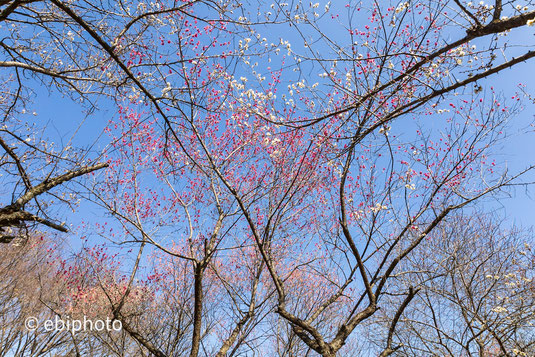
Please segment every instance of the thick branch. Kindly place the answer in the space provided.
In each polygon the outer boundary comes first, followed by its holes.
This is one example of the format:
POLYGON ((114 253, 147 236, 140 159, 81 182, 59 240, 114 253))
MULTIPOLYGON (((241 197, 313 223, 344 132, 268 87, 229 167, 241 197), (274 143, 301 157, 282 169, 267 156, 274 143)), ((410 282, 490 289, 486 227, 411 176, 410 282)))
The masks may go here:
POLYGON ((46 192, 55 187, 73 179, 74 178, 84 175, 103 168, 109 165, 106 163, 99 163, 99 164, 84 167, 78 170, 73 170, 59 176, 57 176, 51 179, 47 179, 38 185, 33 187, 29 190, 15 202, 12 206, 13 208, 18 209, 24 206, 28 202, 39 195, 46 192))
POLYGON ((398 309, 390 326, 387 341, 387 345, 385 349, 381 354, 380 357, 386 357, 394 353, 397 348, 392 348, 392 343, 393 337, 394 331, 395 333, 396 326, 402 314, 411 301, 414 297, 418 291, 411 286, 409 290, 408 294, 398 309))

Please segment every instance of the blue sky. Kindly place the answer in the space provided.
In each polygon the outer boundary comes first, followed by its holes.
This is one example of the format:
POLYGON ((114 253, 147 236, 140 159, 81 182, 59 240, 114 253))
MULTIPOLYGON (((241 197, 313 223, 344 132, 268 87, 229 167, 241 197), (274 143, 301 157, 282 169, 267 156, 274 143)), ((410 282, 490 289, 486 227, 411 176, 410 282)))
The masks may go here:
MULTIPOLYGON (((28 121, 36 121, 39 126, 46 125, 46 135, 51 141, 65 142, 73 138, 74 146, 87 148, 91 147, 92 155, 97 156, 107 143, 107 136, 102 134, 102 130, 107 123, 118 116, 115 104, 108 99, 101 99, 98 104, 102 110, 87 114, 82 106, 68 98, 64 98, 55 91, 51 93, 37 82, 33 82, 35 91, 34 103, 26 116, 28 121), (32 110, 36 112, 36 116, 31 115, 32 110)), ((524 103, 525 108, 511 123, 510 137, 502 146, 495 149, 499 160, 505 163, 510 173, 518 171, 535 162, 535 143, 533 129, 530 125, 533 120, 534 105, 525 98, 524 103)), ((507 221, 527 227, 531 226, 535 220, 535 196, 528 195, 532 189, 518 188, 510 190, 510 197, 505 194, 500 194, 499 199, 487 198, 482 203, 487 210, 498 209, 500 213, 507 217, 507 221)), ((524 63, 493 76, 481 83, 485 87, 494 86, 498 92, 511 93, 517 89, 519 83, 525 84, 528 93, 535 88, 530 81, 534 75, 535 61, 524 63)), ((65 209, 66 221, 76 227, 83 218, 92 217, 97 220, 102 212, 90 204, 85 203, 80 206, 80 210, 74 214, 65 209)), ((517 30, 513 35, 516 39, 520 38, 527 44, 533 43, 534 37, 533 28, 527 28, 522 30, 517 30)), ((270 41, 276 42, 278 38, 284 37, 288 33, 281 28, 279 33, 275 31, 269 33, 270 41)), ((288 37, 295 47, 302 47, 297 37, 288 37)), ((535 181, 535 175, 526 176, 526 181, 535 181)), ((507 42, 507 36, 502 41, 507 42)), ((319 79, 313 77, 314 82, 319 79)))

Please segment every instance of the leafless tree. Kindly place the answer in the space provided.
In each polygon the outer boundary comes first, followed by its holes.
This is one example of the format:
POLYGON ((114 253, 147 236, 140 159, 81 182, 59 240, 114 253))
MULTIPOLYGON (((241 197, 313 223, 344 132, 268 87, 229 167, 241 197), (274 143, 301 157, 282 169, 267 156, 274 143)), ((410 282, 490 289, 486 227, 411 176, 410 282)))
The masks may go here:
MULTIPOLYGON (((531 232, 523 232, 513 228, 505 228, 496 218, 478 214, 468 216, 457 215, 456 220, 442 226, 422 244, 396 277, 400 292, 412 288, 416 292, 412 302, 406 306, 396 321, 385 325, 387 338, 379 340, 379 347, 385 347, 383 354, 406 356, 420 355, 431 356, 439 355, 444 356, 527 356, 532 355, 535 341, 533 326, 535 316, 532 308, 535 298, 533 286, 533 253, 530 246, 531 232)), ((387 298, 390 303, 385 306, 400 306, 400 297, 393 295, 387 298)), ((386 321, 392 321, 390 317, 396 314, 395 310, 387 308, 383 312, 386 321)))
MULTIPOLYGON (((505 301, 502 291, 530 300, 526 260, 514 256, 513 242, 497 237, 495 253, 482 249, 488 236, 469 243, 456 237, 454 214, 517 184, 533 166, 512 174, 492 160, 492 148, 506 135, 509 119, 518 113, 517 93, 501 97, 492 84, 499 74, 534 57, 535 53, 515 32, 535 23, 535 12, 524 3, 495 1, 493 5, 453 0, 391 3, 308 4, 303 2, 245 3, 233 1, 136 2, 132 1, 13 1, 0 1, 0 20, 4 34, 0 67, 6 68, 3 90, 8 140, 4 143, 5 180, 14 187, 11 201, 3 210, 5 227, 37 222, 62 231, 66 228, 49 217, 41 198, 73 179, 106 166, 89 164, 85 150, 61 155, 19 134, 17 116, 23 112, 30 88, 21 78, 25 76, 64 93, 96 111, 96 98, 113 102, 119 112, 104 129, 111 143, 96 159, 106 158, 110 164, 101 179, 85 186, 86 197, 106 213, 115 227, 98 226, 93 233, 120 247, 135 247, 123 273, 117 264, 90 250, 76 264, 75 275, 86 293, 73 298, 79 315, 97 307, 96 315, 121 320, 126 334, 87 338, 120 353, 167 355, 238 355, 242 353, 333 356, 372 352, 380 354, 443 353, 531 353, 529 328, 511 326, 502 311, 519 311, 520 321, 531 318, 522 301, 505 301), (514 276, 499 269, 492 279, 478 275, 489 262, 517 270, 514 276), (434 311, 445 306, 463 320, 431 321, 434 311), (28 175, 29 152, 41 153, 30 166, 38 174, 28 175), (422 251, 442 249, 421 261, 422 251), (382 335, 374 336, 372 329, 380 322, 382 335), (55 169, 41 172, 51 162, 55 169)), ((492 225, 467 221, 466 226, 492 230, 492 225)), ((7 231, 5 242, 15 236, 7 231)))

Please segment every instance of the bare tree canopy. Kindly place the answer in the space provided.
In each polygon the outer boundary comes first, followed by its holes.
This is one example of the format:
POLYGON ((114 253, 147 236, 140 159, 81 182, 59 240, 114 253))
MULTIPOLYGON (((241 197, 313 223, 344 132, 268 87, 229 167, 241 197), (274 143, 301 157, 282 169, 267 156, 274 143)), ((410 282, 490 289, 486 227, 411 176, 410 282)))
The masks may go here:
POLYGON ((0 59, 1 75, 0 180, 5 188, 0 207, 0 247, 5 255, 0 265, 7 282, 0 299, 4 341, 0 348, 7 355, 232 356, 529 356, 535 354, 533 268, 529 229, 514 228, 488 205, 518 187, 529 187, 534 162, 510 169, 503 148, 517 131, 527 134, 523 109, 534 101, 527 83, 513 83, 509 76, 533 67, 535 4, 530 1, 469 2, 465 0, 304 2, 253 2, 229 0, 136 1, 0 0, 0 59), (57 117, 50 119, 28 114, 50 94, 79 107, 84 119, 73 133, 50 134, 49 124, 72 122, 57 103, 57 117), (45 319, 117 322, 121 330, 45 330, 45 319), (22 325, 30 317, 38 317, 34 331, 22 325), (104 124, 87 118, 104 116, 104 124))

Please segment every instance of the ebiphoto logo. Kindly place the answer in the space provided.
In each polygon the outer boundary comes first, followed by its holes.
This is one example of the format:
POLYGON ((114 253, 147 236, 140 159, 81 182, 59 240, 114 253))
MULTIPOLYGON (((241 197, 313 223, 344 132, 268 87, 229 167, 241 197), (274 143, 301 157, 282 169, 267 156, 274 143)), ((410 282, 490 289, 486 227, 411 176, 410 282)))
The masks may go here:
POLYGON ((56 331, 54 332, 65 331, 69 331, 73 334, 83 331, 108 331, 106 332, 115 331, 122 331, 122 321, 107 318, 104 320, 96 320, 88 319, 85 315, 82 320, 78 319, 63 319, 57 315, 54 319, 48 319, 41 323, 38 318, 31 316, 25 320, 25 328, 31 332, 40 328, 47 332, 56 331))

